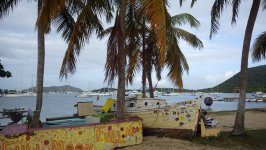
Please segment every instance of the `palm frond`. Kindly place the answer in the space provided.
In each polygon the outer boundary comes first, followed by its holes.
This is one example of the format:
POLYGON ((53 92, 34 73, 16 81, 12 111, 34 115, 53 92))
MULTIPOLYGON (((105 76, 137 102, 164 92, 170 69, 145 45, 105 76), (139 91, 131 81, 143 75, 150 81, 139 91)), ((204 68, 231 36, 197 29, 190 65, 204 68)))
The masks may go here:
POLYGON ((169 71, 167 76, 180 88, 184 87, 183 86, 182 76, 184 71, 185 71, 188 73, 189 68, 186 60, 185 57, 181 51, 177 43, 177 39, 175 39, 168 49, 167 53, 167 57, 166 61, 169 71))
POLYGON ((14 7, 22 0, 1 0, 0 3, 0 19, 1 19, 5 16, 9 14, 10 11, 13 11, 14 7))
POLYGON ((99 33, 97 37, 101 39, 102 39, 107 36, 111 34, 112 30, 114 29, 114 27, 110 27, 106 29, 101 32, 100 31, 100 35, 99 33))
POLYGON ((182 6, 183 5, 183 1, 185 0, 179 0, 179 5, 182 6))
POLYGON ((134 39, 133 37, 128 38, 128 43, 126 47, 126 54, 128 59, 128 63, 126 69, 126 84, 132 84, 133 82, 134 77, 139 73, 141 67, 144 67, 141 64, 141 52, 140 47, 141 43, 139 38, 134 39))
POLYGON ((266 32, 264 32, 258 36, 255 41, 255 42, 252 47, 252 56, 253 62, 260 61, 261 59, 265 59, 266 57, 266 32))
POLYGON ((238 16, 239 8, 241 1, 242 0, 233 0, 232 3, 233 8, 232 11, 233 12, 231 24, 235 24, 236 23, 236 19, 238 16))
MULTIPOLYGON (((191 0, 191 8, 192 8, 197 0, 191 0)), ((179 5, 182 6, 183 2, 184 1, 186 0, 179 0, 179 5)))
MULTIPOLYGON (((126 85, 131 84, 133 83, 133 79, 140 69, 139 56, 140 51, 139 50, 140 41, 139 36, 140 31, 138 18, 140 14, 140 9, 139 2, 134 0, 131 0, 128 4, 127 2, 127 7, 125 15, 125 25, 127 30, 125 30, 125 53, 127 57, 128 64, 126 66, 126 85)), ((120 31, 118 21, 118 15, 116 18, 115 26, 105 30, 101 35, 102 36, 109 34, 109 38, 107 48, 107 52, 108 56, 105 67, 105 81, 108 81, 109 84, 112 84, 115 78, 118 74, 118 68, 119 64, 118 59, 118 40, 120 35, 120 31)))
POLYGON ((130 44, 126 49, 131 49, 127 51, 132 53, 127 53, 128 55, 129 63, 128 61, 128 66, 126 72, 126 84, 129 85, 129 84, 133 84, 133 80, 135 76, 136 76, 139 71, 141 67, 140 56, 140 50, 136 50, 136 49, 138 47, 133 48, 130 44), (131 50, 134 49, 135 49, 135 50, 131 50))
POLYGON ((79 15, 75 24, 74 25, 73 31, 69 39, 68 46, 67 50, 66 50, 60 72, 60 77, 63 78, 63 77, 67 78, 68 73, 72 74, 75 72, 76 66, 76 62, 77 58, 75 57, 79 56, 80 52, 80 51, 83 47, 86 41, 88 42, 91 34, 94 30, 97 34, 100 33, 103 29, 103 28, 97 14, 91 6, 92 5, 87 4, 84 8, 79 15))
POLYGON ((65 0, 60 0, 56 1, 52 0, 47 0, 43 1, 37 1, 41 3, 41 5, 38 16, 36 23, 36 28, 40 28, 43 32, 48 33, 50 30, 50 25, 53 19, 57 16, 60 11, 60 9, 63 10, 65 10, 66 5, 65 0))
POLYGON ((182 39, 192 46, 192 47, 201 49, 202 47, 203 49, 203 42, 195 35, 182 29, 178 28, 174 28, 173 31, 174 29, 174 33, 177 38, 182 39))
POLYGON ((215 33, 216 34, 218 32, 220 24, 219 25, 219 20, 222 12, 223 12, 225 6, 227 6, 230 2, 230 0, 215 0, 215 1, 212 7, 211 14, 211 26, 209 38, 211 39, 215 33))
POLYGON ((171 20, 172 26, 177 25, 175 24, 182 25, 188 23, 190 23, 188 24, 192 27, 198 28, 200 24, 200 22, 190 14, 186 13, 181 13, 183 14, 179 14, 171 17, 171 20))
POLYGON ((70 10, 65 8, 65 9, 60 12, 53 22, 53 25, 54 23, 57 29, 57 32, 62 32, 62 38, 66 41, 68 42, 70 39, 74 29, 75 21, 72 14, 71 14, 70 10))
MULTIPOLYGON (((84 13, 84 9, 88 9, 89 8, 92 13, 91 16, 97 16, 100 18, 103 14, 105 17, 107 22, 110 22, 113 16, 112 15, 113 8, 111 6, 112 0, 102 0, 92 1, 76 0, 72 1, 66 0, 44 0, 46 1, 41 1, 43 2, 41 10, 36 23, 36 27, 46 29, 51 25, 49 25, 53 19, 62 23, 62 26, 64 22, 64 27, 68 24, 72 22, 70 18, 77 18, 80 14, 84 13), (92 7, 87 7, 90 6, 92 7)), ((64 28, 64 32, 65 34, 62 35, 65 40, 69 40, 69 36, 65 37, 64 35, 69 35, 66 28, 64 28)))
POLYGON ((192 0, 191 3, 191 8, 192 8, 197 0, 192 0))
POLYGON ((160 57, 159 62, 160 60, 160 65, 163 65, 165 60, 166 46, 166 18, 167 12, 165 3, 167 3, 167 1, 165 0, 164 1, 160 0, 143 0, 144 12, 145 14, 148 18, 155 32, 157 39, 157 44, 160 50, 160 57))
POLYGON ((266 9, 266 0, 263 0, 262 3, 263 9, 266 9))
POLYGON ((115 78, 118 74, 118 62, 119 64, 118 55, 118 39, 120 34, 119 33, 120 26, 119 25, 118 17, 117 15, 114 26, 109 37, 107 45, 107 54, 105 68, 105 81, 106 81, 111 85, 114 81, 115 78))

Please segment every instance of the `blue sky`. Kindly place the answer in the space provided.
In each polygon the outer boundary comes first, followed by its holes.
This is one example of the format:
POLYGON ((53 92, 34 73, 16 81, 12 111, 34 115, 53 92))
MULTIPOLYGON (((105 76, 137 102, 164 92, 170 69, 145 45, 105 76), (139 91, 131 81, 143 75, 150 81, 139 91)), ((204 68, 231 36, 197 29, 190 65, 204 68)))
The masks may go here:
MULTIPOLYGON (((189 0, 180 8, 177 0, 170 0, 170 5, 169 12, 173 15, 186 12, 190 13, 202 23, 198 29, 192 29, 188 26, 181 27, 197 35, 204 42, 204 48, 200 50, 192 48, 182 41, 179 42, 181 48, 188 61, 190 69, 188 74, 183 74, 184 88, 197 89, 211 87, 224 81, 229 78, 240 70, 240 64, 243 39, 247 20, 251 5, 251 1, 242 1, 236 26, 231 26, 231 7, 226 8, 220 20, 221 25, 218 34, 211 40, 209 39, 210 23, 210 10, 214 0, 204 1, 198 1, 191 10, 189 0)), ((4 78, 0 78, 0 88, 15 89, 19 90, 30 87, 35 84, 36 80, 37 60, 37 34, 34 27, 36 18, 36 3, 21 2, 9 15, 0 20, 0 59, 6 70, 12 71, 13 77, 8 79, 4 78)), ((108 83, 104 83, 104 67, 106 56, 106 39, 98 40, 96 36, 92 36, 89 42, 82 51, 77 63, 77 69, 76 73, 66 80, 60 81, 59 76, 59 71, 61 64, 67 45, 54 30, 50 34, 46 36, 46 58, 45 67, 44 86, 62 85, 69 84, 73 86, 78 87, 84 90, 89 90, 102 87, 106 87, 108 83)), ((259 33, 265 31, 265 27, 266 21, 263 17, 266 12, 260 9, 252 37, 253 41, 259 33)), ((157 83, 159 87, 175 87, 166 76, 167 71, 164 71, 162 80, 157 83)), ((128 87, 139 89, 141 86, 141 76, 136 76, 133 86, 128 87)), ((253 64, 250 58, 249 67, 264 65, 266 61, 253 64)), ((103 24, 108 27, 113 24, 103 24)), ((154 84, 158 81, 154 79, 154 84)), ((113 87, 116 87, 116 83, 113 87)))

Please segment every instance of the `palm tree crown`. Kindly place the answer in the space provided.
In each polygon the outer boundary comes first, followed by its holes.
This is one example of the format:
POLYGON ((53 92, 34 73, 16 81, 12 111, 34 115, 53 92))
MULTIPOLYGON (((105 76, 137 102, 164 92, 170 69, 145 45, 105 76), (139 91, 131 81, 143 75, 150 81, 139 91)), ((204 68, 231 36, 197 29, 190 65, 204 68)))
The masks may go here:
POLYGON ((252 52, 252 58, 254 62, 257 61, 259 61, 266 58, 266 32, 264 32, 260 34, 256 39, 254 45, 253 43, 252 52))

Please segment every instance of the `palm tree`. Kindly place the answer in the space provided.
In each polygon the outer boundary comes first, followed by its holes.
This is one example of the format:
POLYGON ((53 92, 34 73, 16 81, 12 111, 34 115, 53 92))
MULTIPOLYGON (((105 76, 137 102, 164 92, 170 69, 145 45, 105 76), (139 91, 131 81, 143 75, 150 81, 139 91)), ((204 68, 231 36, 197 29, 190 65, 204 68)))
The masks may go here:
MULTIPOLYGON (((159 62, 162 66, 165 60, 164 56, 166 48, 166 32, 165 13, 166 9, 165 5, 168 1, 154 0, 143 0, 141 1, 140 1, 143 7, 143 12, 147 17, 150 23, 156 34, 156 38, 158 39, 156 43, 158 44, 160 51, 159 62)), ((121 105, 120 108, 118 106, 118 118, 122 118, 124 116, 123 111, 124 113, 124 109, 125 93, 124 95, 125 87, 125 81, 124 74, 125 76, 125 71, 124 66, 123 68, 119 68, 118 77, 118 93, 117 97, 118 101, 118 105, 121 105)), ((125 51, 125 39, 120 39, 118 44, 120 48, 118 48, 118 53, 119 59, 122 65, 126 65, 125 64, 126 57, 124 52, 119 52, 121 51, 125 51)), ((129 2, 125 1, 125 5, 122 0, 120 5, 124 4, 120 7, 120 11, 119 16, 125 16, 127 3, 129 2)), ((119 20, 120 26, 120 32, 122 31, 123 38, 124 36, 125 20, 120 18, 119 20)), ((137 1, 130 1, 130 3, 138 4, 137 1)))
MULTIPOLYGON (((43 94, 43 81, 44 73, 45 55, 45 38, 44 33, 45 35, 45 29, 43 28, 39 28, 37 29, 38 39, 38 55, 37 70, 37 74, 36 91, 36 103, 35 112, 33 117, 31 126, 36 128, 41 126, 40 121, 40 113, 42 108, 43 94)), ((39 15, 42 3, 42 2, 43 1, 39 0, 38 3, 38 13, 39 15)))
POLYGON ((118 78, 118 82, 117 101, 117 118, 122 118, 124 117, 125 101, 125 58, 126 60, 125 51, 125 18, 126 10, 127 0, 121 0, 120 2, 118 16, 119 31, 120 35, 118 38, 118 78))
POLYGON ((256 39, 253 45, 252 50, 252 56, 253 62, 258 61, 259 61, 266 58, 266 32, 264 32, 260 34, 256 39))
MULTIPOLYGON (((37 29, 38 41, 38 54, 37 73, 36 92, 37 93, 36 100, 36 104, 35 111, 31 125, 33 127, 40 127, 40 114, 42 106, 42 101, 43 95, 42 97, 43 89, 43 78, 44 74, 45 48, 45 39, 44 34, 49 31, 49 27, 47 28, 39 28, 37 29)), ((0 3, 0 18, 1 18, 6 15, 8 15, 9 11, 13 9, 18 3, 21 0, 2 0, 0 3)), ((42 3, 42 0, 38 0, 38 15, 40 12, 41 7, 42 3)))
POLYGON ((184 55, 182 53, 180 48, 178 44, 178 41, 182 39, 183 40, 185 41, 194 48, 203 48, 203 44, 201 40, 199 39, 193 34, 175 26, 178 25, 180 26, 187 23, 193 28, 198 28, 199 24, 200 24, 198 20, 193 17, 192 15, 185 13, 177 15, 171 17, 168 13, 170 23, 168 28, 167 41, 168 41, 167 46, 168 52, 167 50, 166 61, 166 65, 169 69, 168 77, 179 87, 183 87, 182 75, 183 71, 189 72, 188 71, 189 68, 184 55))
MULTIPOLYGON (((60 73, 62 77, 67 77, 67 73, 74 73, 76 66, 76 58, 78 55, 86 40, 90 34, 87 32, 83 33, 79 32, 82 35, 77 34, 78 32, 76 31, 87 30, 87 27, 95 27, 87 25, 88 21, 93 19, 88 17, 95 18, 97 14, 101 14, 101 11, 104 10, 100 5, 96 5, 92 7, 92 14, 95 16, 89 16, 84 18, 85 15, 91 15, 91 13, 84 14, 80 17, 79 13, 76 18, 82 18, 83 15, 83 20, 77 21, 75 27, 72 31, 64 33, 69 34, 71 38, 65 40, 69 40, 69 46, 66 52, 62 67, 60 73), (93 13, 96 10, 96 14, 93 13)), ((113 66, 117 68, 108 70, 111 71, 115 71, 112 73, 118 75, 118 93, 117 97, 119 106, 118 107, 118 112, 122 114, 124 106, 125 96, 124 97, 125 85, 125 81, 124 77, 125 73, 124 69, 125 61, 125 39, 121 39, 124 35, 125 23, 124 18, 125 20, 126 7, 129 1, 125 0, 119 1, 113 1, 118 4, 116 8, 118 9, 117 13, 117 17, 116 21, 119 26, 118 31, 121 36, 118 40, 118 47, 117 52, 119 57, 115 58, 116 62, 113 66), (119 68, 116 67, 119 65, 119 68)), ((140 0, 140 1, 144 7, 143 11, 148 17, 151 23, 151 25, 155 30, 156 35, 157 39, 157 44, 160 50, 160 64, 164 64, 163 63, 165 59, 164 56, 166 45, 166 38, 165 15, 165 1, 158 0, 150 1, 144 0, 140 0)), ((79 4, 75 4, 74 5, 75 1, 70 1, 62 0, 60 1, 46 0, 42 6, 42 10, 38 20, 38 26, 45 26, 57 17, 66 7, 66 5, 70 5, 72 8, 76 8, 80 6, 79 4)), ((110 4, 113 0, 107 1, 101 0, 102 4, 105 2, 110 4)), ((93 3, 98 3, 98 1, 87 1, 93 3)), ((134 3, 138 1, 136 0, 134 1, 130 1, 130 3, 134 3)), ((116 117, 123 117, 120 114, 116 117)), ((73 9, 74 11, 77 9, 73 9)))
MULTIPOLYGON (((137 64, 137 61, 130 61, 129 65, 131 70, 128 72, 133 74, 134 70, 138 70, 140 65, 145 71, 142 73, 147 75, 149 83, 150 95, 153 99, 153 90, 151 76, 152 68, 155 68, 157 76, 157 80, 161 78, 160 74, 164 66, 168 68, 169 69, 168 76, 178 87, 183 87, 182 76, 183 71, 188 72, 188 66, 187 62, 178 45, 178 41, 181 39, 186 41, 187 43, 195 48, 202 48, 203 46, 202 42, 194 35, 180 28, 174 27, 178 24, 179 26, 184 24, 189 23, 191 27, 197 28, 199 25, 199 21, 195 19, 192 15, 185 13, 177 15, 171 17, 167 12, 167 43, 166 48, 167 48, 165 57, 166 59, 165 64, 162 66, 160 66, 158 61, 159 57, 158 47, 153 43, 156 43, 156 38, 154 32, 150 29, 146 29, 147 37, 145 45, 147 45, 146 48, 147 53, 145 55, 146 60, 146 64, 137 64)), ((140 30, 140 34, 144 31, 140 30)))
MULTIPOLYGON (((135 0, 137 1, 130 1, 130 3, 137 4, 139 4, 136 2, 141 2, 141 3, 143 7, 143 13, 148 16, 147 17, 150 22, 153 29, 155 29, 155 32, 158 39, 157 43, 158 43, 160 50, 160 64, 162 65, 165 59, 164 56, 166 45, 166 33, 165 14, 166 10, 165 3, 167 1, 162 1, 158 0, 150 1, 142 0, 144 1, 139 1, 135 0)), ((125 90, 125 65, 126 61, 125 48, 125 25, 126 7, 128 3, 126 0, 122 0, 120 3, 119 16, 118 14, 119 29, 118 46, 118 53, 117 51, 118 57, 118 93, 117 97, 118 101, 117 117, 119 118, 123 118, 125 95, 124 96, 125 90)))
MULTIPOLYGON (((172 17, 167 13, 167 22, 169 22, 167 25, 167 54, 165 55, 166 61, 162 67, 159 63, 159 54, 160 52, 158 47, 156 44, 156 38, 154 30, 144 23, 149 21, 146 16, 142 12, 143 8, 139 5, 136 6, 128 3, 128 10, 126 14, 126 47, 127 64, 126 83, 132 84, 134 76, 139 72, 140 68, 142 68, 142 81, 143 97, 145 97, 146 78, 148 78, 149 83, 150 97, 154 98, 153 93, 153 89, 151 76, 152 68, 155 68, 157 73, 157 77, 160 81, 160 76, 162 68, 166 65, 169 69, 169 73, 168 75, 170 78, 177 86, 182 87, 182 76, 183 70, 188 71, 188 66, 185 58, 178 46, 177 41, 181 39, 185 40, 191 45, 196 48, 202 48, 203 46, 201 41, 194 35, 186 31, 179 28, 173 27, 176 25, 182 25, 188 23, 193 27, 197 28, 199 25, 199 21, 189 14, 185 13, 177 15, 172 17)), ((114 80, 114 78, 117 74, 116 69, 112 70, 115 63, 116 58, 118 57, 116 52, 117 46, 118 37, 120 36, 117 31, 117 23, 115 23, 115 26, 107 29, 101 34, 101 38, 106 35, 110 34, 108 42, 108 55, 106 63, 106 77, 109 82, 114 80)))
MULTIPOLYGON (((245 32, 242 50, 241 66, 240 75, 240 93, 238 107, 236 116, 235 121, 234 128, 232 132, 233 135, 243 135, 245 132, 244 122, 245 103, 246 95, 247 81, 247 77, 248 59, 250 46, 251 38, 254 26, 259 8, 261 1, 262 0, 253 0, 253 4, 252 4, 247 24, 245 32)), ((232 24, 236 23, 236 19, 238 15, 239 8, 241 1, 242 0, 233 0, 232 2, 227 0, 215 0, 215 1, 212 8, 211 15, 211 26, 210 37, 211 39, 214 34, 216 34, 219 28, 219 19, 226 5, 232 5, 233 9, 232 14, 233 12, 232 19, 232 24)), ((263 0, 264 9, 266 5, 266 0, 263 0)))

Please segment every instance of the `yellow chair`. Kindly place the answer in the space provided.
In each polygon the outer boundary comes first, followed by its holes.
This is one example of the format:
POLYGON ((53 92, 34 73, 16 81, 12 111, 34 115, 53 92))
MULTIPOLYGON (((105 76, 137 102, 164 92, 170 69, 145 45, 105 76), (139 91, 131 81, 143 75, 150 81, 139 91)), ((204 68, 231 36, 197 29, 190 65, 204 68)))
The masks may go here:
POLYGON ((218 137, 218 136, 220 133, 220 128, 214 127, 209 128, 205 128, 205 126, 202 118, 200 122, 201 126, 201 136, 204 137, 210 137, 211 136, 218 137))
POLYGON ((114 102, 114 100, 110 98, 108 98, 103 106, 102 111, 102 112, 107 113, 111 108, 114 102))

